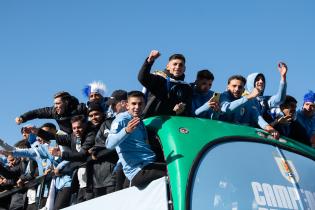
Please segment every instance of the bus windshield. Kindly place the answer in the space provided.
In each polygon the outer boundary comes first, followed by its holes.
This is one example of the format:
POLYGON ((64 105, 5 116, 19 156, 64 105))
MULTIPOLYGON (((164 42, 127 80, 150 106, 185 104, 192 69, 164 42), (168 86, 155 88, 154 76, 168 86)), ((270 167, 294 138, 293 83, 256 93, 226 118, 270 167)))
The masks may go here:
POLYGON ((292 152, 271 145, 253 142, 243 141, 233 141, 235 142, 223 143, 210 148, 203 153, 196 166, 193 175, 190 194, 190 210, 223 209, 235 210, 252 209, 266 210, 275 209, 279 210, 286 209, 315 209, 315 164, 314 160, 292 152))

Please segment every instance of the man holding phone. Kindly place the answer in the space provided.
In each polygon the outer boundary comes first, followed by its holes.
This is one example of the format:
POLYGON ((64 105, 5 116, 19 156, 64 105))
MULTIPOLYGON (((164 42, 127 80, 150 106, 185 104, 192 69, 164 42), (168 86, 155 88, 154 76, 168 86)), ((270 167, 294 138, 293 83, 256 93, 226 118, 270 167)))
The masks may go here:
POLYGON ((198 71, 196 80, 192 85, 193 89, 192 106, 192 116, 193 116, 204 118, 215 119, 218 117, 215 113, 219 111, 219 104, 220 94, 218 93, 213 92, 211 89, 214 78, 214 76, 209 70, 205 69, 203 70, 198 71))
POLYGON ((257 125, 261 128, 268 132, 275 138, 279 138, 279 133, 270 125, 266 122, 260 114, 256 105, 255 100, 258 95, 260 95, 260 91, 258 88, 254 88, 251 92, 245 96, 241 96, 244 92, 244 87, 246 83, 246 79, 240 75, 232 75, 228 80, 227 91, 221 94, 220 103, 220 107, 221 111, 220 116, 220 120, 254 127, 257 125))

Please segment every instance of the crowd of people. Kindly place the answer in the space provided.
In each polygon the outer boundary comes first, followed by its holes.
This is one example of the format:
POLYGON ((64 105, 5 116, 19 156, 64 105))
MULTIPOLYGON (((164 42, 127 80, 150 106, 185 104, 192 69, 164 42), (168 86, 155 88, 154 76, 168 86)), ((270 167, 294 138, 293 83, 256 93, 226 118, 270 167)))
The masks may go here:
POLYGON ((144 87, 142 91, 135 90, 129 92, 120 89, 113 92, 110 97, 105 97, 105 85, 100 82, 94 82, 84 87, 83 92, 88 99, 87 103, 80 103, 76 97, 65 91, 57 92, 53 98, 54 102, 53 106, 32 110, 18 116, 15 120, 18 125, 23 124, 21 131, 23 139, 11 147, 1 139, 0 144, 3 148, 0 152, 0 191, 10 190, 16 186, 24 189, 10 195, 10 199, 1 197, 0 192, 0 209, 58 209, 132 186, 143 188, 153 180, 166 175, 166 164, 148 142, 148 133, 143 123, 143 119, 152 116, 162 115, 194 117, 204 118, 260 128, 268 132, 276 139, 281 135, 289 137, 306 145, 315 147, 315 93, 309 91, 304 96, 304 102, 301 110, 297 110, 297 101, 293 96, 287 95, 287 81, 286 77, 288 69, 286 63, 279 63, 278 67, 280 76, 278 92, 271 96, 264 95, 266 79, 263 73, 252 73, 246 78, 241 75, 231 75, 227 81, 227 90, 221 93, 210 90, 215 76, 207 69, 198 71, 194 82, 190 83, 185 82, 185 57, 181 54, 175 54, 170 56, 165 70, 151 72, 151 68, 160 55, 158 51, 152 50, 144 62, 138 74, 138 80, 144 87), (24 124, 32 119, 54 119, 57 125, 48 122, 39 127, 24 124), (22 188, 27 182, 41 176, 45 176, 44 182, 40 185, 29 188, 22 188))

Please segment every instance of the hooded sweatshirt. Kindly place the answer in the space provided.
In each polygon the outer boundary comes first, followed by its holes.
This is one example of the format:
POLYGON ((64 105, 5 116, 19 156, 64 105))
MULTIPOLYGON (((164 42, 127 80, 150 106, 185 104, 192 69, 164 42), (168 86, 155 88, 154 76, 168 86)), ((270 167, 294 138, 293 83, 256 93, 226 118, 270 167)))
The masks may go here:
MULTIPOLYGON (((276 94, 271 96, 264 96, 264 89, 261 93, 260 96, 256 97, 256 98, 257 106, 259 113, 264 116, 270 109, 276 107, 280 105, 284 102, 286 94, 287 83, 286 82, 281 80, 276 94)), ((263 78, 266 88, 266 83, 265 76, 261 73, 253 73, 249 75, 248 74, 246 86, 248 92, 251 92, 255 87, 255 80, 259 75, 263 76, 263 78)))

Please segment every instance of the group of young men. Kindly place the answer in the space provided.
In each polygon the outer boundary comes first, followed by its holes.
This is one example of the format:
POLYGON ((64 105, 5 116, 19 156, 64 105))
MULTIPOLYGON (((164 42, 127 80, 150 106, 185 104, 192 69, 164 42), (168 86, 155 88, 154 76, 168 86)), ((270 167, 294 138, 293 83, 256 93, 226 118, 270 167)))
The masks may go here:
POLYGON ((210 90, 215 76, 208 70, 202 70, 197 73, 196 80, 192 83, 185 83, 185 57, 180 54, 175 54, 170 57, 165 70, 151 72, 152 65, 161 54, 154 49, 145 60, 138 74, 138 80, 144 87, 143 91, 131 91, 117 90, 112 93, 111 97, 105 97, 105 86, 99 82, 94 82, 84 87, 84 93, 89 99, 86 104, 78 102, 77 98, 66 92, 59 92, 54 95, 54 106, 33 110, 25 113, 16 118, 16 123, 21 124, 36 118, 57 120, 59 131, 53 123, 47 123, 38 128, 30 125, 22 127, 23 139, 16 147, 8 147, 5 143, 0 141, 0 145, 6 149, 0 151, 3 155, 0 171, 0 189, 8 189, 17 184, 21 186, 37 175, 46 175, 44 193, 40 192, 37 188, 33 188, 19 194, 12 195, 11 202, 6 204, 8 209, 24 209, 26 200, 28 209, 35 209, 39 207, 49 209, 59 209, 70 205, 74 202, 80 202, 103 195, 131 186, 142 188, 153 180, 166 175, 166 164, 158 161, 157 155, 148 142, 148 134, 142 120, 147 117, 159 115, 171 115, 206 118, 261 128, 270 133, 274 138, 278 138, 280 134, 294 139, 310 146, 315 146, 315 123, 314 110, 315 94, 311 91, 305 95, 303 107, 300 111, 296 111, 297 101, 286 93, 287 82, 286 77, 288 67, 283 63, 279 64, 280 81, 277 93, 271 96, 264 96, 266 77, 261 73, 253 73, 246 78, 240 75, 232 75, 227 82, 227 90, 221 94, 210 90), (42 203, 36 206, 35 202, 40 195, 42 203), (15 161, 13 165, 11 159, 15 161))

